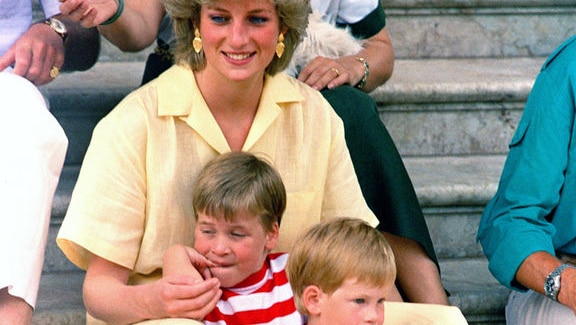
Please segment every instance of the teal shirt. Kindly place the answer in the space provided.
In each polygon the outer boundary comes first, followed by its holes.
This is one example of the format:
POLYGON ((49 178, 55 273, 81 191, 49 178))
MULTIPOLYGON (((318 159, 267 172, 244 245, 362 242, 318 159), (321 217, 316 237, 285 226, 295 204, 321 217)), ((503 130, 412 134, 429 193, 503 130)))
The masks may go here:
POLYGON ((478 234, 478 238, 489 261, 489 269, 498 281, 510 288, 524 290, 514 279, 520 264, 531 254, 542 251, 555 255, 555 251, 576 254, 576 136, 575 131, 576 87, 576 35, 558 48, 545 62, 537 78, 527 101, 521 120, 509 146, 510 150, 502 174, 497 192, 486 208, 481 219, 478 234))

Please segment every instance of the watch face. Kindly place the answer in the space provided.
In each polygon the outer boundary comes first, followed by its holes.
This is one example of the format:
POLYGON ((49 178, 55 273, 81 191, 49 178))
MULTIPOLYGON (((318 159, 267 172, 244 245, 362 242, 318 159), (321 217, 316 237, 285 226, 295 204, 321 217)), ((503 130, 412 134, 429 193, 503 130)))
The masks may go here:
POLYGON ((56 32, 61 33, 66 33, 67 31, 65 25, 60 21, 56 19, 52 18, 50 21, 51 25, 56 32))
POLYGON ((545 287, 545 291, 547 295, 548 295, 553 292, 554 284, 554 279, 552 277, 548 277, 546 280, 545 287))
POLYGON ((559 289, 559 276, 554 276, 550 277, 547 277, 546 282, 544 287, 546 296, 555 300, 557 299, 557 297, 559 289))

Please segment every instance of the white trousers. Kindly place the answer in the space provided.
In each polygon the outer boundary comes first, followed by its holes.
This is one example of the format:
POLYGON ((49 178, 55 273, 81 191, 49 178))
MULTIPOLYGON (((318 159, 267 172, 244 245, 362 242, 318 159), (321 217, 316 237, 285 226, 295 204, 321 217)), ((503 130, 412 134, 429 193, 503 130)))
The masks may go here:
POLYGON ((510 325, 532 325, 560 324, 565 325, 576 324, 576 317, 573 311, 569 308, 548 298, 543 295, 531 290, 524 292, 511 291, 506 308, 506 322, 510 325))
POLYGON ((45 99, 36 87, 26 79, 3 71, 0 75, 0 259, 0 288, 7 288, 11 295, 22 298, 33 307, 35 306, 40 280, 49 225, 52 201, 63 165, 68 141, 62 128, 50 113, 45 99))

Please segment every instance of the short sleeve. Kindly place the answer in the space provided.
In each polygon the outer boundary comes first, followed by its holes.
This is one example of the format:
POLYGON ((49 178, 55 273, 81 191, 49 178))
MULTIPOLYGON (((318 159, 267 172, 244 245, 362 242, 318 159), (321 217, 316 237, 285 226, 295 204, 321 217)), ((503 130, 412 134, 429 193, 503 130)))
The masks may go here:
POLYGON ((380 1, 378 1, 378 5, 375 9, 362 19, 355 23, 349 25, 354 36, 361 39, 365 39, 371 37, 375 35, 383 29, 386 25, 386 21, 385 12, 380 1))

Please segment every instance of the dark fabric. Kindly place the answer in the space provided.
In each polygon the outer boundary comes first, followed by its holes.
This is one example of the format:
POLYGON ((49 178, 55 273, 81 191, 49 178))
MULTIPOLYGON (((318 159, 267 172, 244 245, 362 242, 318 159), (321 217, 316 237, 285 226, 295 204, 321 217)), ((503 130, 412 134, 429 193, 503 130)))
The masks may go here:
POLYGON ((379 229, 403 237, 413 239, 422 245, 430 258, 438 264, 436 256, 426 223, 410 178, 398 151, 390 135, 378 115, 376 103, 369 95, 350 86, 342 86, 331 90, 326 89, 321 92, 344 122, 345 138, 362 191, 367 203, 380 221, 379 229))
POLYGON ((385 12, 380 1, 378 7, 368 15, 358 22, 353 24, 349 25, 352 35, 357 38, 361 39, 365 39, 371 37, 375 35, 383 29, 386 25, 386 21, 385 12))
POLYGON ((150 81, 158 76, 173 65, 173 60, 170 54, 170 46, 166 44, 160 40, 157 40, 157 47, 154 52, 149 55, 147 59, 141 83, 143 85, 150 81))

